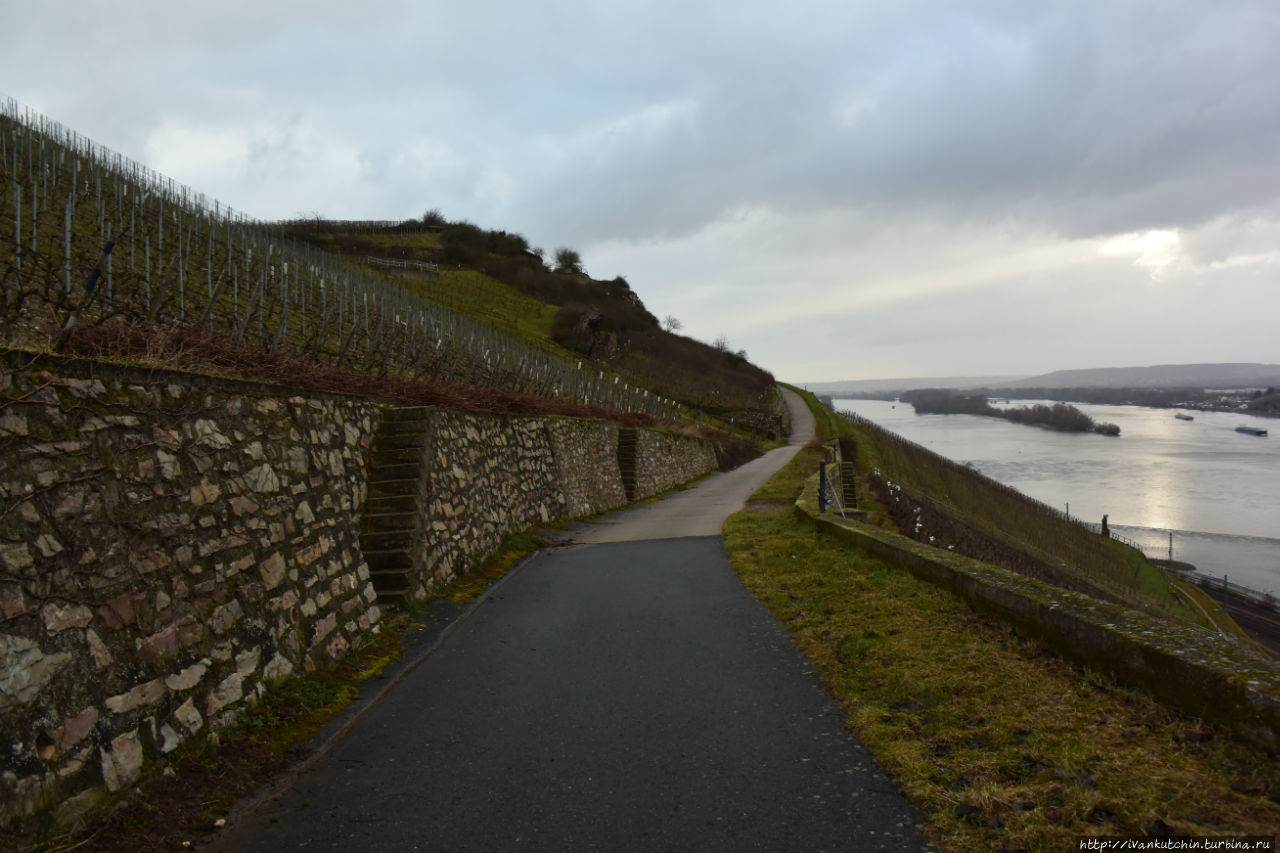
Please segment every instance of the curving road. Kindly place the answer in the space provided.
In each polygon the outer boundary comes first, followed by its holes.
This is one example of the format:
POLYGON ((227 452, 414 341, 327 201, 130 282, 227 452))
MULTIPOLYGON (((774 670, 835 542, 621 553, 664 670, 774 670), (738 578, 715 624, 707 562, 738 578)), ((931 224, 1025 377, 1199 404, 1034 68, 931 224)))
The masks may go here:
POLYGON ((360 851, 438 850, 785 851, 928 849, 917 828, 922 821, 844 726, 842 714, 781 628, 735 579, 718 537, 721 523, 809 437, 813 423, 799 400, 789 397, 797 427, 793 445, 674 497, 573 529, 575 545, 542 552, 493 589, 437 648, 424 655, 330 749, 274 796, 238 818, 211 849, 245 851, 294 849, 360 851))

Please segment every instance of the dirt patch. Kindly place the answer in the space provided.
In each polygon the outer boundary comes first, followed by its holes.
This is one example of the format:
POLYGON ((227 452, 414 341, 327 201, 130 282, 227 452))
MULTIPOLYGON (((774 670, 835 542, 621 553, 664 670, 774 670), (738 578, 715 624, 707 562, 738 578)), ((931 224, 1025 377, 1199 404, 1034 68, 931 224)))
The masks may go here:
POLYGON ((217 831, 216 823, 235 800, 250 793, 260 784, 286 769, 294 761, 295 751, 276 752, 260 744, 238 742, 234 748, 224 749, 218 754, 216 762, 186 765, 173 774, 155 781, 136 797, 127 800, 78 839, 58 839, 46 845, 26 849, 49 851, 90 850, 102 853, 154 853, 184 849, 184 842, 195 845, 217 831))
POLYGON ((239 346, 229 338, 190 328, 177 330, 139 324, 116 323, 77 330, 63 348, 66 355, 108 360, 125 360, 149 366, 285 385, 301 389, 385 399, 405 405, 440 405, 458 409, 506 414, 548 414, 606 419, 630 426, 675 426, 650 415, 620 412, 597 405, 590 405, 501 388, 465 386, 433 378, 403 378, 381 377, 357 370, 320 365, 298 355, 251 346, 239 346))

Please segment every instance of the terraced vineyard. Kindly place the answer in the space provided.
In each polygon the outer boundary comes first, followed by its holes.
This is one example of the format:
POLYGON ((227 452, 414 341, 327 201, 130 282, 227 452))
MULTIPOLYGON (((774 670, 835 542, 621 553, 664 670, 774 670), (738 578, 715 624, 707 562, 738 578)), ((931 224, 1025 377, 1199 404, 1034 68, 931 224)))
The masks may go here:
POLYGON ((1128 544, 1098 535, 1060 512, 964 466, 951 461, 851 413, 831 416, 831 428, 842 436, 847 458, 855 458, 867 482, 880 497, 882 513, 895 518, 895 507, 882 504, 901 502, 912 524, 898 523, 902 532, 928 542, 931 536, 942 536, 931 544, 981 551, 968 555, 994 562, 1020 572, 1182 622, 1212 627, 1205 614, 1176 592, 1167 575, 1128 544))
MULTIPOLYGON (((0 332, 3 344, 56 350, 87 329, 106 336, 156 329, 200 330, 243 346, 302 356, 318 364, 366 371, 381 377, 444 377, 461 385, 510 389, 668 419, 688 417, 679 403, 585 363, 544 339, 553 308, 528 299, 494 298, 495 286, 479 273, 460 271, 421 281, 381 273, 291 235, 284 226, 255 220, 8 101, 0 107, 0 332)), ((374 238, 393 248, 404 238, 381 233, 374 238)))

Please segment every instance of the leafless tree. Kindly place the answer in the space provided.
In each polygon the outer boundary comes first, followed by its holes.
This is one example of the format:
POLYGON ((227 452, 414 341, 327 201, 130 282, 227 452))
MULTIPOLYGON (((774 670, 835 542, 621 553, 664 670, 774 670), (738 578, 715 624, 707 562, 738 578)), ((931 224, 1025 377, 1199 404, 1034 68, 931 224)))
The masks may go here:
POLYGON ((559 247, 555 253, 556 271, 573 273, 581 275, 585 273, 582 264, 581 255, 576 251, 567 247, 559 247))

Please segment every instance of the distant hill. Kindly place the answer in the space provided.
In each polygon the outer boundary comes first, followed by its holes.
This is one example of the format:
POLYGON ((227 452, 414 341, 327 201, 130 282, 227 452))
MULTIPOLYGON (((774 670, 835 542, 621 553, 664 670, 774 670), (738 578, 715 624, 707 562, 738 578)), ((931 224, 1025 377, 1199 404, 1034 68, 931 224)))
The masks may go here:
POLYGON ((804 387, 809 391, 834 397, 931 388, 961 390, 1031 388, 1144 388, 1223 389, 1280 387, 1280 365, 1252 363, 1218 363, 1213 364, 1161 365, 1134 367, 1063 370, 1035 376, 995 376, 925 377, 804 383, 804 387))
POLYGON ((1056 371, 1038 376, 987 383, 986 388, 1154 388, 1219 389, 1280 387, 1280 365, 1249 363, 1219 363, 1214 364, 1157 365, 1151 366, 1056 371))
POLYGON ((816 394, 823 394, 838 398, 843 394, 861 394, 929 388, 962 389, 985 387, 993 387, 998 384, 1018 381, 1016 377, 1006 375, 983 377, 926 377, 803 383, 803 387, 816 394))

